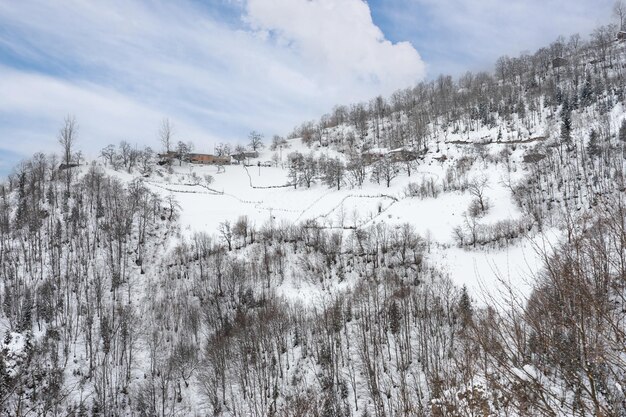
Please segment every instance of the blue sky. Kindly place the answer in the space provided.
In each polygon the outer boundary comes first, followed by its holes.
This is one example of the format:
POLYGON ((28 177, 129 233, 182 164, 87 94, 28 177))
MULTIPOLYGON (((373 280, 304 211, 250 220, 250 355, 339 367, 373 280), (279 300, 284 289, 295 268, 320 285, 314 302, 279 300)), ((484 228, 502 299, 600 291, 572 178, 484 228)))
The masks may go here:
POLYGON ((103 146, 123 140, 158 148, 156 134, 161 120, 167 116, 175 126, 175 139, 194 142, 198 150, 210 151, 216 142, 244 142, 248 131, 255 129, 270 137, 274 133, 285 134, 298 123, 317 118, 337 104, 366 100, 444 73, 457 75, 467 70, 490 69, 496 58, 547 45, 559 35, 587 34, 596 26, 610 21, 612 0, 377 0, 366 3, 360 0, 144 0, 95 2, 88 0, 26 0, 0 2, 0 175, 5 175, 15 163, 37 151, 57 152, 56 135, 66 115, 73 114, 79 123, 79 146, 87 156, 95 157, 103 146))

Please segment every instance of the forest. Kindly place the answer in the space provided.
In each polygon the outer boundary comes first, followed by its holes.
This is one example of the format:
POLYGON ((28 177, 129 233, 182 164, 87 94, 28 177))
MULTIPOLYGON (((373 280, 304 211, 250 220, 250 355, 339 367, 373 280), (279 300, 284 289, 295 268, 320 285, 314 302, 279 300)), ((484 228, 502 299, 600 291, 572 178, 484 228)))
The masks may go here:
MULTIPOLYGON (((79 161, 73 119, 68 119, 59 135, 62 156, 38 154, 20 164, 0 185, 0 319, 7 329, 0 343, 0 414, 10 416, 376 416, 626 416, 626 148, 626 43, 616 41, 616 25, 598 27, 587 40, 577 35, 560 39, 532 54, 498 59, 494 71, 440 77, 365 103, 338 106, 318 121, 300 124, 292 133, 313 148, 332 148, 346 157, 326 159, 295 151, 288 153, 289 191, 321 184, 330 189, 359 188, 366 180, 386 188, 399 176, 409 176, 428 151, 443 155, 449 145, 465 146, 465 155, 454 162, 445 178, 410 185, 405 192, 416 198, 436 198, 443 190, 466 189, 474 199, 463 226, 455 230, 456 244, 468 250, 488 250, 555 226, 565 237, 549 250, 538 248, 543 262, 527 298, 513 289, 503 294, 484 294, 481 302, 435 265, 428 238, 419 234, 411 224, 332 228, 313 220, 297 223, 270 220, 261 225, 244 216, 215 230, 181 234, 179 218, 183 208, 174 196, 155 193, 144 183, 158 159, 150 149, 138 150, 126 143, 104 147, 100 161, 79 161), (486 183, 466 177, 467 167, 495 165, 516 169, 509 156, 520 144, 529 144, 523 180, 507 184, 524 218, 485 227, 476 220, 490 207, 482 192, 486 183), (332 296, 319 303, 295 303, 275 291, 284 282, 332 290, 332 296), (101 163, 135 175, 129 182, 108 174, 101 163), (497 155, 488 152, 490 144, 507 145, 497 155), (378 149, 400 150, 395 155, 378 149)), ((179 143, 179 155, 191 152, 192 144, 179 143)), ((284 146, 284 138, 274 137, 272 148, 284 146)), ((168 126, 163 124, 161 142, 168 140, 168 126)), ((197 180, 210 187, 211 178, 197 180)))

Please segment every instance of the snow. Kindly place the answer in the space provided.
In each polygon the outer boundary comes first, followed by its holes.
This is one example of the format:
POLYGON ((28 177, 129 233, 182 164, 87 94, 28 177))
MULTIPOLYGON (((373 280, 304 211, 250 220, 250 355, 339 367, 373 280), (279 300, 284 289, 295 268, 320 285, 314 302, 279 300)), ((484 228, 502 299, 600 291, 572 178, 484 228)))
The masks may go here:
POLYGON ((447 193, 436 198, 428 198, 423 200, 419 200, 414 198, 408 198, 399 202, 389 209, 386 216, 379 221, 394 223, 403 223, 408 222, 412 224, 416 227, 417 232, 424 236, 430 236, 434 241, 442 243, 452 243, 452 233, 454 228, 463 222, 463 214, 469 205, 471 198, 470 194, 456 192, 454 193, 447 193))
MULTIPOLYGON (((408 184, 431 180, 440 186, 449 167, 454 167, 458 158, 468 154, 468 144, 449 142, 454 139, 448 136, 448 143, 442 143, 439 153, 431 152, 412 172, 410 177, 403 173, 393 180, 390 187, 367 180, 360 188, 346 186, 339 190, 326 187, 318 182, 310 188, 289 186, 287 155, 292 152, 345 159, 344 155, 327 147, 316 146, 309 148, 299 139, 289 140, 283 151, 262 151, 258 158, 249 160, 250 166, 230 165, 221 170, 214 166, 174 164, 169 174, 163 166, 145 181, 150 189, 165 196, 173 194, 180 207, 180 223, 183 236, 188 238, 200 230, 214 235, 222 222, 233 222, 245 215, 251 224, 258 227, 269 221, 303 222, 311 219, 326 227, 351 230, 356 227, 366 227, 381 223, 392 225, 410 223, 420 235, 429 242, 433 263, 447 272, 455 283, 467 286, 475 298, 481 298, 483 292, 496 293, 505 291, 508 284, 526 296, 531 290, 530 279, 539 269, 541 261, 534 250, 536 242, 520 240, 503 249, 491 248, 465 249, 456 247, 453 235, 454 228, 465 225, 467 210, 473 198, 469 192, 455 191, 445 192, 434 198, 407 197, 405 190, 408 184), (276 153, 277 167, 258 166, 257 162, 270 161, 276 153), (209 174, 215 179, 208 187, 202 180, 209 174), (444 161, 436 160, 443 155, 448 158, 444 161)), ((508 170, 504 165, 476 161, 466 175, 468 180, 483 177, 489 178, 485 192, 489 203, 489 211, 478 221, 485 226, 499 221, 520 219, 522 214, 513 199, 508 185, 524 177, 524 171, 517 168, 528 144, 518 145, 512 156, 512 169, 508 170)), ((300 280, 286 280, 278 290, 287 298, 302 301, 309 297, 323 297, 314 286, 300 280)), ((484 145, 487 154, 497 154, 507 147, 504 143, 484 145)), ((132 174, 109 171, 123 181, 131 181, 132 174)))
POLYGON ((544 261, 544 252, 549 253, 561 236, 560 232, 555 229, 550 229, 544 233, 522 239, 515 244, 502 249, 493 249, 489 251, 478 251, 455 247, 441 248, 436 249, 431 257, 442 270, 448 273, 457 285, 465 285, 471 293, 477 296, 477 300, 481 305, 491 304, 493 300, 504 302, 514 295, 528 296, 532 290, 538 270, 544 261))
POLYGON ((20 366, 27 356, 26 347, 26 338, 24 334, 16 332, 10 332, 6 338, 6 340, 2 342, 2 349, 5 354, 4 360, 7 373, 10 377, 14 377, 19 371, 20 366))

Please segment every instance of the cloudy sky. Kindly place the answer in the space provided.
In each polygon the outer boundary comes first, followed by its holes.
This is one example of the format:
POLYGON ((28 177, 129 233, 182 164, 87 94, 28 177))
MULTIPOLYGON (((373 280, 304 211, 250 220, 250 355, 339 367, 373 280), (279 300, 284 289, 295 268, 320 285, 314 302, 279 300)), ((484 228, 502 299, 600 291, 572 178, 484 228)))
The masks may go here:
POLYGON ((5 175, 16 162, 35 151, 57 151, 56 136, 66 114, 74 114, 79 124, 79 146, 87 155, 96 156, 100 147, 123 140, 158 147, 156 136, 160 120, 167 117, 175 124, 176 140, 193 141, 199 151, 211 151, 216 142, 244 142, 248 131, 255 129, 269 137, 274 133, 285 134, 302 121, 317 118, 337 104, 369 99, 444 73, 457 75, 467 70, 490 69, 497 56, 535 49, 551 42, 560 34, 589 34, 596 26, 610 21, 612 0, 369 0, 113 0, 22 0, 0 2, 0 175, 5 175))

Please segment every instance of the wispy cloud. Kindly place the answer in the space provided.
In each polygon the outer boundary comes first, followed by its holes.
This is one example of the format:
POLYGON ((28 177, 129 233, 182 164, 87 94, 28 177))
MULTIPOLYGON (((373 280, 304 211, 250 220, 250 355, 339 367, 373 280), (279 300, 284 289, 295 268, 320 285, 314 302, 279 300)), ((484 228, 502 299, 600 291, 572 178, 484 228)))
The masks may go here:
POLYGON ((66 114, 75 114, 81 127, 81 147, 92 154, 106 144, 124 139, 132 142, 156 144, 155 134, 160 117, 170 117, 177 126, 180 140, 194 140, 199 147, 209 148, 216 140, 239 141, 251 128, 270 133, 285 133, 298 122, 318 116, 333 105, 384 94, 417 81, 424 75, 424 67, 418 52, 408 43, 391 44, 373 23, 368 5, 360 0, 254 0, 225 3, 215 0, 206 4, 189 1, 171 2, 161 1, 145 2, 137 0, 97 2, 83 0, 43 1, 0 2, 0 121, 0 148, 20 153, 55 149, 57 130, 66 114), (228 14, 215 7, 211 3, 221 6, 228 14))

